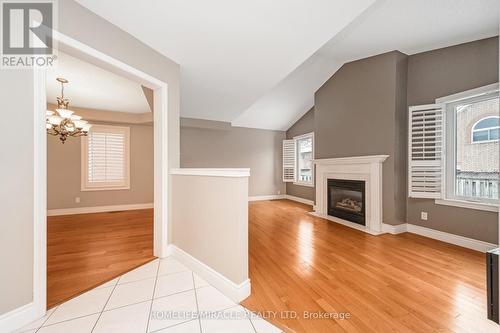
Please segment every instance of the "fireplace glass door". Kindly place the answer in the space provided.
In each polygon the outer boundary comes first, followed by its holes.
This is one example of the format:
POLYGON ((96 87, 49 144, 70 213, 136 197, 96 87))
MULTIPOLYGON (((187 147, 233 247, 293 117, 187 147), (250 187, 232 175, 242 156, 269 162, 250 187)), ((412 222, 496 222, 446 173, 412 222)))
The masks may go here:
POLYGON ((365 225, 365 181, 350 180, 328 179, 328 215, 338 217, 358 224, 365 225))

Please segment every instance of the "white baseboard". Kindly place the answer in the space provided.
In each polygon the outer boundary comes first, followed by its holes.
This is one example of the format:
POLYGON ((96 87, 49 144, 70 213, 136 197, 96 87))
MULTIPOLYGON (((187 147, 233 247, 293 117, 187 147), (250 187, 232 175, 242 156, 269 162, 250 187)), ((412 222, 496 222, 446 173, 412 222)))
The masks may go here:
POLYGON ((8 312, 0 316, 0 328, 1 332, 12 332, 21 328, 29 324, 37 319, 42 317, 44 315, 38 312, 34 303, 32 302, 8 312))
POLYGON ((286 199, 302 203, 313 206, 314 202, 311 200, 305 199, 298 197, 290 195, 285 194, 282 194, 278 195, 271 195, 253 196, 249 196, 249 201, 260 201, 271 200, 286 199))
MULTIPOLYGON (((441 231, 416 225, 410 224, 389 225, 389 224, 382 223, 382 233, 389 233, 395 235, 408 232, 456 245, 478 251, 483 252, 483 253, 498 247, 498 245, 478 240, 441 231)), ((335 222, 340 223, 359 230, 371 233, 373 236, 378 234, 370 232, 361 226, 353 224, 347 223, 344 221, 336 219, 332 217, 319 214, 313 212, 309 214, 331 220, 335 222)))
POLYGON ((407 232, 407 225, 406 223, 397 225, 391 225, 383 223, 382 224, 382 230, 384 233, 388 233, 396 235, 396 234, 400 234, 406 232, 407 232))
POLYGON ((408 232, 434 239, 449 243, 482 252, 486 252, 493 249, 498 247, 498 245, 474 239, 452 234, 416 225, 411 224, 407 224, 406 227, 408 232))
POLYGON ((286 196, 281 194, 279 195, 271 195, 253 196, 249 196, 248 200, 251 201, 258 201, 271 200, 284 199, 285 197, 286 196))
POLYGON ((490 250, 498 247, 498 245, 474 239, 449 233, 412 224, 407 224, 393 225, 383 224, 382 227, 383 232, 396 235, 401 233, 408 232, 416 234, 448 243, 463 247, 482 252, 486 252, 490 250))
POLYGON ((290 195, 286 194, 285 196, 285 200, 286 199, 298 202, 309 205, 314 206, 314 202, 311 200, 306 199, 290 195))
POLYGON ((228 297, 238 303, 250 296, 251 292, 251 284, 249 279, 238 285, 227 278, 204 263, 189 254, 171 243, 169 252, 171 253, 173 257, 186 266, 228 297))
POLYGON ((167 256, 172 256, 173 254, 173 249, 175 246, 171 244, 168 244, 165 251, 165 256, 161 258, 169 257, 167 256))
POLYGON ((76 214, 96 213, 107 212, 121 211, 143 209, 147 209, 154 208, 154 203, 144 203, 142 204, 115 205, 109 206, 82 207, 71 208, 57 209, 47 210, 47 216, 71 215, 76 214))

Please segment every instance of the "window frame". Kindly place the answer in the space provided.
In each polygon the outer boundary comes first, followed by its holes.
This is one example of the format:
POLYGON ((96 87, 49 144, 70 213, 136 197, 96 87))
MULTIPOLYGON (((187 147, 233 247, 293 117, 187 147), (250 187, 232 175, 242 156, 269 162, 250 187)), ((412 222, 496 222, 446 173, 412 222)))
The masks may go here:
POLYGON ((93 183, 88 181, 88 136, 81 136, 81 191, 98 191, 121 190, 130 190, 130 127, 125 126, 103 125, 93 125, 88 133, 90 133, 94 130, 99 129, 100 131, 104 131, 108 133, 125 133, 124 164, 124 180, 119 182, 107 182, 93 183))
POLYGON ((490 143, 499 141, 499 139, 490 139, 490 131, 494 129, 500 129, 500 126, 489 127, 480 129, 474 129, 478 124, 484 120, 494 118, 498 119, 500 122, 500 116, 487 116, 483 118, 482 118, 475 122, 471 129, 471 136, 470 134, 471 140, 471 144, 477 144, 490 143), (488 131, 488 140, 474 141, 474 133, 476 132, 480 132, 483 131, 488 131))
POLYGON ((296 153, 295 160, 295 181, 292 183, 295 185, 310 187, 314 187, 315 177, 315 169, 313 163, 311 170, 311 182, 304 181, 300 181, 299 178, 299 141, 307 138, 311 138, 312 142, 312 161, 314 161, 315 147, 314 132, 310 132, 305 134, 293 137, 295 145, 296 150, 295 155, 296 153))
MULTIPOLYGON (((463 197, 455 195, 456 175, 456 160, 457 156, 456 135, 456 118, 455 105, 461 103, 465 100, 475 102, 499 97, 499 83, 493 84, 473 89, 456 94, 436 99, 436 103, 444 104, 444 137, 442 177, 442 198, 434 200, 436 204, 496 212, 500 211, 498 205, 499 201, 494 199, 473 199, 469 197, 463 197)), ((476 122, 471 129, 471 144, 477 144, 472 141, 472 132, 476 122)), ((476 143, 486 143, 486 141, 476 143)))

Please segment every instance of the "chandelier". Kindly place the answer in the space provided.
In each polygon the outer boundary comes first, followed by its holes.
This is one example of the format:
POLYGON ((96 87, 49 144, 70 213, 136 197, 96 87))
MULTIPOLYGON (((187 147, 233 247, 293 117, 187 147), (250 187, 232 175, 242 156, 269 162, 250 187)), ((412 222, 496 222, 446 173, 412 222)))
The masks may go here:
POLYGON ((46 110, 46 123, 47 133, 54 136, 58 136, 63 145, 68 137, 74 137, 87 136, 88 132, 92 125, 90 124, 72 111, 68 109, 69 101, 68 99, 64 97, 64 84, 68 83, 69 81, 63 78, 57 78, 56 80, 61 83, 61 96, 57 98, 57 107, 54 111, 46 110))

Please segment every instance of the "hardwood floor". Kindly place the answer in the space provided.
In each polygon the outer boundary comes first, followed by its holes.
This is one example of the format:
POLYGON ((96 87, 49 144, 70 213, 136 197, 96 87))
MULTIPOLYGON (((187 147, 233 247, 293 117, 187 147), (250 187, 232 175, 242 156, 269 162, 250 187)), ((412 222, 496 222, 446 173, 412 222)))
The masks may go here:
POLYGON ((485 254, 412 234, 374 236, 306 214, 312 207, 286 200, 251 202, 249 209, 250 276, 252 284, 252 295, 242 303, 247 308, 258 312, 296 310, 299 318, 283 318, 270 316, 270 321, 297 332, 498 332, 500 327, 486 319, 485 270, 485 254), (349 319, 303 319, 303 311, 349 313, 349 319))
POLYGON ((48 217, 47 230, 47 307, 51 308, 92 288, 154 259, 153 254, 153 209, 128 211, 48 217))

